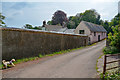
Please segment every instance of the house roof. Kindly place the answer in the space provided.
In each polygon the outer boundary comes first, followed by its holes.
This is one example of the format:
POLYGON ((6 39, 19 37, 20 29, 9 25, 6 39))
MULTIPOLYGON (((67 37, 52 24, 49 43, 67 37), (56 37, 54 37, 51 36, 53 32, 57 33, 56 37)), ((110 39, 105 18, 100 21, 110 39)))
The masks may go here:
POLYGON ((76 29, 68 29, 64 32, 66 33, 70 33, 74 34, 74 30, 76 29))
POLYGON ((69 28, 65 27, 63 28, 62 28, 57 32, 64 32, 69 28))
POLYGON ((83 21, 82 20, 80 24, 85 24, 87 28, 88 27, 90 30, 90 31, 95 32, 107 32, 103 26, 95 24, 89 22, 83 21))
POLYGON ((63 28, 62 26, 54 25, 45 25, 46 30, 49 31, 58 31, 63 28))

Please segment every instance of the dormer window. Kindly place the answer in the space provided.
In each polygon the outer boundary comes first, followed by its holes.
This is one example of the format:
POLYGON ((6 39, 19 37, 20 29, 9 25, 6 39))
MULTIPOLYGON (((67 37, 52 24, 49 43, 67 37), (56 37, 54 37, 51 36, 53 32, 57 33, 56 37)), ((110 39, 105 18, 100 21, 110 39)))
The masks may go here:
POLYGON ((84 34, 84 30, 79 30, 79 34, 84 34))

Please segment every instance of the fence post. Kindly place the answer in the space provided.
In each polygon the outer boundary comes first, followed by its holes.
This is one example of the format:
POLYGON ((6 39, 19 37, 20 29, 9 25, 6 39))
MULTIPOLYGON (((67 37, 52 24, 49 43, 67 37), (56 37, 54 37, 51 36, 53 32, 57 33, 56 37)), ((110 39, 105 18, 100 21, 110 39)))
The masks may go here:
POLYGON ((104 80, 106 69, 106 61, 107 59, 105 54, 104 58, 104 62, 103 71, 103 80, 104 80))
MULTIPOLYGON (((119 60, 118 62, 118 67, 119 65, 118 70, 119 68, 118 73, 120 73, 120 62, 119 60)), ((120 55, 118 53, 118 59, 120 60, 120 55)))

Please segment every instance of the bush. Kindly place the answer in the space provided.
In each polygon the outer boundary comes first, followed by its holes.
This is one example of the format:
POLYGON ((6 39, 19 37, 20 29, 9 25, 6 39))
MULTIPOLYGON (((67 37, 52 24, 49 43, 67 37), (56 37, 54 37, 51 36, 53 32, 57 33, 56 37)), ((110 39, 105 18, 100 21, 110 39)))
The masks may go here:
POLYGON ((120 48, 120 24, 114 27, 114 25, 112 28, 114 33, 113 34, 111 33, 108 34, 108 38, 111 43, 110 42, 110 46, 113 46, 118 48, 119 50, 120 48))
MULTIPOLYGON (((104 79, 105 78, 104 80, 120 80, 120 72, 118 71, 113 71, 111 72, 106 72, 104 79)), ((100 76, 100 78, 103 78, 103 73, 101 73, 100 76)))
POLYGON ((109 46, 111 47, 105 47, 103 50, 104 54, 114 54, 119 52, 119 50, 115 47, 109 46))

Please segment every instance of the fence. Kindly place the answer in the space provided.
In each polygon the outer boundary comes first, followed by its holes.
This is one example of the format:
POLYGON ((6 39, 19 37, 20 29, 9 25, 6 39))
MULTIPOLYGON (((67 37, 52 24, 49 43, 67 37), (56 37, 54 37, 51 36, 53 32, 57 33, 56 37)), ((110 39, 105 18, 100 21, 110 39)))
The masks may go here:
MULTIPOLYGON (((103 73, 104 76, 102 77, 104 78, 106 71, 109 70, 113 69, 118 68, 120 67, 120 59, 113 61, 111 61, 107 62, 107 57, 115 56, 120 56, 120 54, 108 54, 104 56, 104 60, 103 73), (109 64, 116 63, 114 62, 118 62, 119 65, 111 68, 106 69, 106 65, 109 64)), ((119 57, 119 58, 120 58, 120 57, 119 57)))

